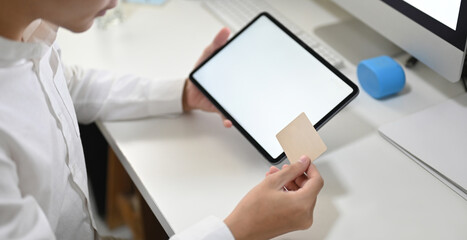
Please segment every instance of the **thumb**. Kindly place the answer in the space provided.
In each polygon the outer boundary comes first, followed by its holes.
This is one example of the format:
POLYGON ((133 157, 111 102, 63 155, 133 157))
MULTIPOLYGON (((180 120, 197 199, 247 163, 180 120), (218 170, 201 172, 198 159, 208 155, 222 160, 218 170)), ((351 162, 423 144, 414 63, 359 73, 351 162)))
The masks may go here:
POLYGON ((294 180, 298 177, 302 175, 308 168, 311 162, 309 158, 305 156, 302 156, 298 161, 283 169, 277 173, 273 175, 276 179, 275 184, 280 188, 286 184, 287 183, 294 180))
POLYGON ((201 57, 200 57, 194 67, 198 66, 206 59, 215 52, 215 51, 226 43, 230 34, 230 30, 227 28, 222 28, 215 37, 212 43, 207 47, 205 49, 201 57))
POLYGON ((224 45, 227 41, 229 37, 230 33, 230 29, 225 27, 224 28, 220 30, 214 39, 212 43, 213 51, 217 50, 220 47, 224 45))

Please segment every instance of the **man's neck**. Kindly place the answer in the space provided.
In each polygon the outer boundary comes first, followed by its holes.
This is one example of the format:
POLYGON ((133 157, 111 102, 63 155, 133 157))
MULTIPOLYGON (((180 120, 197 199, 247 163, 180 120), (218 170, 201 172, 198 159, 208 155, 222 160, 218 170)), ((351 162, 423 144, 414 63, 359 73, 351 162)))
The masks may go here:
POLYGON ((21 41, 23 33, 27 26, 31 23, 33 19, 28 19, 26 16, 27 6, 21 5, 18 0, 10 1, 12 0, 0 0, 0 36, 12 40, 17 41, 21 41))

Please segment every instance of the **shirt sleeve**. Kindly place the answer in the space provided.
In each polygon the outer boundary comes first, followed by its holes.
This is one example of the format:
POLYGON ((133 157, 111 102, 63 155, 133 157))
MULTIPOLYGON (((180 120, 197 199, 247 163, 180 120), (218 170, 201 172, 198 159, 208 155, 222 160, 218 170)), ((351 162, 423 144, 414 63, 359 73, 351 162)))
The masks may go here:
POLYGON ((21 192, 18 186, 18 179, 16 165, 5 153, 4 150, 0 150, 0 234, 0 239, 55 239, 55 236, 46 216, 37 202, 32 196, 22 196, 21 192))
POLYGON ((236 240, 232 234, 229 229, 225 224, 225 223, 216 217, 211 216, 181 232, 171 237, 170 240, 236 240))
POLYGON ((73 100, 77 116, 79 122, 84 123, 88 123, 98 120, 123 120, 140 118, 168 114, 180 113, 183 111, 182 106, 182 95, 185 82, 183 79, 163 80, 156 80, 140 77, 133 75, 125 75, 119 76, 108 71, 89 69, 85 70, 76 66, 63 66, 63 68, 70 94, 73 100))

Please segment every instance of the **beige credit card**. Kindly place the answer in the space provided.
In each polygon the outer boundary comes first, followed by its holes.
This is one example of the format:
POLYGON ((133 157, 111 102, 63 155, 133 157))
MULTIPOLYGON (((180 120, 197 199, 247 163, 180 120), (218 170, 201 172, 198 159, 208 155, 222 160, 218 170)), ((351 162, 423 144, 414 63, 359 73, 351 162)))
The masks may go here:
POLYGON ((286 155, 291 163, 297 162, 301 156, 306 155, 313 161, 317 158, 328 149, 308 118, 305 113, 302 113, 290 123, 282 130, 276 135, 276 136, 286 155))

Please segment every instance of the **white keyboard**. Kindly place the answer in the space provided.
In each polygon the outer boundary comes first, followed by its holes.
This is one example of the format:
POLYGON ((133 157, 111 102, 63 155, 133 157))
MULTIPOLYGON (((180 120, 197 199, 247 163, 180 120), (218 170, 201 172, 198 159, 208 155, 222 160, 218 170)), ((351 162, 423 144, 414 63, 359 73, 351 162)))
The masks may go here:
POLYGON ((290 21, 281 14, 273 7, 263 0, 203 0, 203 5, 212 13, 223 22, 230 27, 230 28, 234 33, 238 31, 246 25, 250 21, 260 13, 264 11, 268 12, 284 25, 292 32, 315 51, 335 67, 339 69, 345 66, 341 57, 331 49, 321 44, 311 36, 295 24, 290 21))

